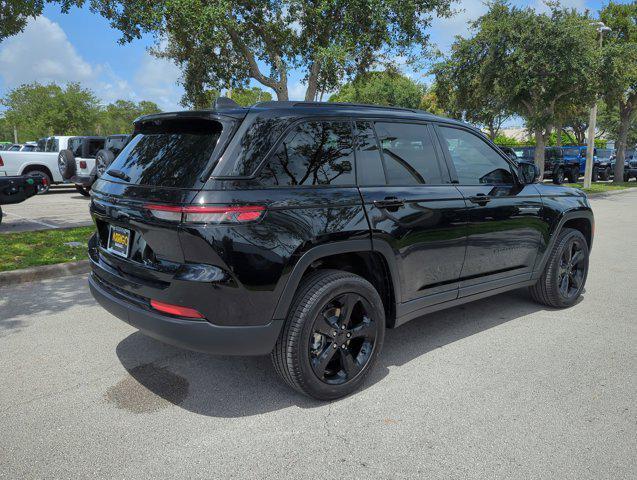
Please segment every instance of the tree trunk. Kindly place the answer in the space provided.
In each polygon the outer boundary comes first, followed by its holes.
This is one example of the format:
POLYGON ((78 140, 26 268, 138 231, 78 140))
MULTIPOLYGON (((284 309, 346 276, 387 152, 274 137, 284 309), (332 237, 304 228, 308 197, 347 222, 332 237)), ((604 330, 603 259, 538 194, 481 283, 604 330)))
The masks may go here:
POLYGON ((497 134, 494 123, 493 121, 490 121, 488 125, 489 135, 489 137, 491 141, 495 141, 496 135, 497 134))
POLYGON ((536 146, 535 149, 534 160, 535 164, 539 167, 540 171, 540 177, 541 179, 544 173, 545 147, 546 143, 545 136, 544 132, 540 129, 536 129, 534 132, 536 146))
POLYGON ((556 146, 558 147, 562 147, 562 126, 560 125, 559 124, 556 128, 556 146))
POLYGON ((320 69, 320 65, 318 61, 314 61, 311 66, 309 75, 308 80, 308 85, 305 96, 305 102, 311 102, 316 100, 317 91, 318 87, 318 78, 320 69))
POLYGON ((631 109, 622 104, 620 107, 620 122, 617 140, 617 149, 616 160, 614 170, 614 178, 613 183, 619 183, 623 182, 624 167, 625 161, 625 155, 627 144, 627 139, 631 116, 631 109))

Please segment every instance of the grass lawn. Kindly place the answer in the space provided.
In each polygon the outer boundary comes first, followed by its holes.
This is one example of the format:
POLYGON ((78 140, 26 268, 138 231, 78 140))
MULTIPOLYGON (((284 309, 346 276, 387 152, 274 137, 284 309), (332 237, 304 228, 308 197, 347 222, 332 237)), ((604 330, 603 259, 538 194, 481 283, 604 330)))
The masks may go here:
POLYGON ((82 260, 87 258, 87 250, 86 243, 95 230, 94 227, 78 227, 80 228, 51 230, 5 234, 0 234, 0 271, 6 271, 38 266, 82 260), (69 242, 80 242, 83 246, 74 248, 63 244, 69 242))
POLYGON ((635 182, 625 182, 617 184, 611 182, 597 183, 592 183, 590 188, 583 189, 583 184, 579 183, 569 183, 564 185, 577 188, 584 190, 588 194, 598 194, 607 192, 620 190, 624 190, 628 188, 637 187, 637 181, 635 182))

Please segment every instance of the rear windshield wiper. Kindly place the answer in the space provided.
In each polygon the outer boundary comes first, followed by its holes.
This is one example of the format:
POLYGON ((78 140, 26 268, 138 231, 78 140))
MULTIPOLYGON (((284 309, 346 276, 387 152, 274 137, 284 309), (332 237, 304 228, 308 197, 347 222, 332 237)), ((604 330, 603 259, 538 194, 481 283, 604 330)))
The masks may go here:
POLYGON ((116 178, 123 180, 127 182, 130 182, 131 178, 125 173, 120 170, 115 169, 115 170, 108 169, 105 173, 116 178))

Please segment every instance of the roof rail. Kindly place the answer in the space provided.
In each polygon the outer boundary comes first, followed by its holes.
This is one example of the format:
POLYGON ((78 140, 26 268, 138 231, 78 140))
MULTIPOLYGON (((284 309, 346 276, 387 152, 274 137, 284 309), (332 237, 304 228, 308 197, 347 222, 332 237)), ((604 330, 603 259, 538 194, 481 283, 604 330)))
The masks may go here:
POLYGON ((349 108, 353 107, 358 108, 380 109, 389 110, 406 111, 414 113, 428 113, 421 110, 402 107, 393 106, 377 105, 360 103, 338 102, 316 102, 294 101, 267 101, 254 104, 255 107, 267 108, 286 107, 308 107, 345 108, 349 108))

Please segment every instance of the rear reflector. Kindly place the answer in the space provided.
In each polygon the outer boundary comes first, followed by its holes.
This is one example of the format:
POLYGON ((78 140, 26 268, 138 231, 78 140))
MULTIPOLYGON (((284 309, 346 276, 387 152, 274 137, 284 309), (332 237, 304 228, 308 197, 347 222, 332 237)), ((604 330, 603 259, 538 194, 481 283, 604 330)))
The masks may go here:
POLYGON ((79 163, 80 169, 85 169, 87 168, 87 164, 86 161, 80 161, 79 163))
POLYGON ((261 218, 265 211, 265 207, 260 205, 252 206, 188 206, 152 205, 146 205, 145 208, 149 210, 153 216, 159 219, 170 221, 190 223, 242 223, 255 221, 261 218))
POLYGON ((155 300, 151 300, 151 306, 155 309, 161 312, 181 317, 190 318, 196 318, 203 319, 204 317, 201 313, 194 309, 190 308, 166 303, 155 300))

